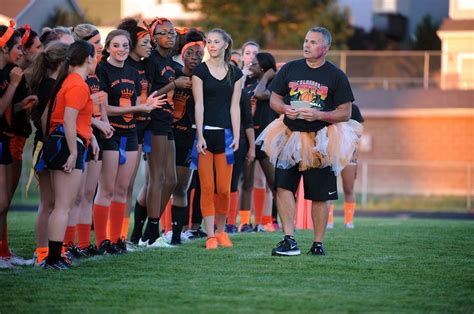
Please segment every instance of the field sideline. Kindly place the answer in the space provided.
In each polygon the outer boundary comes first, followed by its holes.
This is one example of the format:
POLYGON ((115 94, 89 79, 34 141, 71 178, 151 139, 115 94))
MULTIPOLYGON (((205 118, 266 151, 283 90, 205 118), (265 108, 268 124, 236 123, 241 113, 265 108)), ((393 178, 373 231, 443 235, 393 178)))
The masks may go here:
MULTIPOLYGON (((305 254, 291 258, 270 256, 270 250, 281 238, 281 233, 238 235, 232 237, 236 247, 209 252, 204 249, 204 240, 199 240, 175 249, 134 252, 124 256, 84 260, 79 267, 67 272, 50 272, 29 268, 18 268, 14 270, 0 270, 0 281, 3 287, 0 302, 0 313, 35 312, 140 312, 210 313, 335 312, 474 312, 474 255, 473 244, 474 222, 468 221, 386 218, 356 218, 356 230, 342 229, 342 220, 337 217, 335 229, 328 231, 326 242, 327 257, 313 257, 305 254)), ((34 249, 34 212, 11 212, 8 221, 11 246, 18 255, 30 257, 34 249)), ((299 231, 296 236, 303 253, 310 248, 312 235, 310 231, 299 231)))

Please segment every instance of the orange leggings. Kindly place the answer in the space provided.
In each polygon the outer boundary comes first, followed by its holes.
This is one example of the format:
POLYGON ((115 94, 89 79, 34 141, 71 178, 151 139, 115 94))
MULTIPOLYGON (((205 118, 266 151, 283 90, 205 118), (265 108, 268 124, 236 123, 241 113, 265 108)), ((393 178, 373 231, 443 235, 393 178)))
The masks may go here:
POLYGON ((232 173, 232 165, 227 164, 226 156, 225 153, 214 154, 206 150, 206 155, 199 154, 198 165, 198 171, 201 188, 201 209, 203 217, 209 216, 213 216, 216 214, 227 215, 230 207, 230 189, 232 173), (217 191, 217 205, 214 204, 214 192, 217 191), (214 178, 214 168, 216 172, 215 179, 214 178), (218 185, 216 189, 215 186, 214 181, 218 185))

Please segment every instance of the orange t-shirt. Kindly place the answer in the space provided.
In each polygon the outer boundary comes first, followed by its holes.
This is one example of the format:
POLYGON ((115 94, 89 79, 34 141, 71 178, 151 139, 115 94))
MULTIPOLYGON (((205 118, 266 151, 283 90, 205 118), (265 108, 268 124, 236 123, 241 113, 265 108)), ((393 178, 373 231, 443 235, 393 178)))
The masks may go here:
POLYGON ((72 108, 78 110, 78 115, 76 121, 76 125, 77 135, 86 141, 86 145, 87 147, 92 136, 91 119, 92 119, 93 105, 90 95, 90 91, 88 86, 80 75, 76 73, 71 73, 65 79, 56 97, 53 111, 51 115, 50 133, 52 133, 57 126, 64 124, 64 117, 65 107, 72 108))

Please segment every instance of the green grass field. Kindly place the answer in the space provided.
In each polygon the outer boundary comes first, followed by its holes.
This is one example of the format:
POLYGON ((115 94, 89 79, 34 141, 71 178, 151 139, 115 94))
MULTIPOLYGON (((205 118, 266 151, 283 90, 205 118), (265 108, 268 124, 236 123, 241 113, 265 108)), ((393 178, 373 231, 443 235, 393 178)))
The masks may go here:
MULTIPOLYGON (((199 240, 175 249, 134 252, 123 256, 85 260, 75 269, 65 272, 52 272, 28 268, 0 271, 0 281, 3 287, 0 299, 0 313, 33 312, 111 312, 215 313, 234 312, 257 313, 288 312, 451 312, 472 313, 474 309, 474 252, 473 245, 474 223, 470 221, 360 218, 356 220, 356 230, 344 230, 341 225, 342 221, 337 219, 335 229, 328 231, 326 242, 327 256, 313 257, 305 254, 292 258, 270 256, 270 249, 281 239, 281 233, 233 235, 235 248, 207 252, 204 248, 204 240, 199 240)), ((13 212, 9 216, 10 243, 16 254, 30 257, 34 249, 34 213, 13 212)), ((296 236, 301 249, 306 252, 311 244, 311 231, 299 231, 296 236)))

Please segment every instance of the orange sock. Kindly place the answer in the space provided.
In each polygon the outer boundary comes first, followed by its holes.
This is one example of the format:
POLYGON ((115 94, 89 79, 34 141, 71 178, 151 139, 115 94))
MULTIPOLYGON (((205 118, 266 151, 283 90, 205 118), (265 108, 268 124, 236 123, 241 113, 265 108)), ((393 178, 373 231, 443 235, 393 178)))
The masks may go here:
POLYGON ((253 192, 254 200, 254 220, 255 225, 260 224, 262 224, 262 216, 264 205, 266 193, 266 189, 264 188, 254 188, 253 192))
POLYGON ((329 208, 328 220, 328 224, 333 225, 334 223, 334 214, 333 216, 334 210, 334 204, 332 203, 330 203, 329 208))
POLYGON ((110 228, 110 240, 115 244, 121 238, 122 226, 124 218, 124 214, 126 209, 126 203, 111 202, 109 214, 110 228))
POLYGON ((78 224, 77 226, 78 240, 78 246, 80 249, 84 249, 90 246, 91 226, 91 224, 78 224))
POLYGON ((230 197, 230 208, 227 220, 228 225, 229 224, 236 225, 237 214, 238 200, 238 192, 231 192, 230 197))
POLYGON ((123 220, 121 232, 121 238, 126 240, 127 238, 128 240, 128 233, 129 227, 130 217, 124 217, 123 220))
POLYGON ((103 241, 107 239, 106 231, 107 227, 107 223, 109 214, 109 207, 96 204, 93 205, 93 210, 94 228, 96 236, 96 245, 99 246, 103 241))
POLYGON ((344 224, 347 224, 352 223, 355 210, 356 204, 355 202, 345 202, 344 205, 344 224))
POLYGON ((8 229, 6 224, 5 227, 3 235, 1 236, 0 243, 0 257, 10 257, 11 255, 10 248, 9 250, 8 235, 8 229))
POLYGON ((75 225, 73 226, 67 226, 63 242, 65 246, 70 246, 75 244, 75 239, 76 227, 75 225))
POLYGON ((250 224, 250 210, 241 210, 239 211, 240 219, 240 223, 241 225, 246 224, 250 224))
POLYGON ((262 219, 262 224, 264 225, 271 224, 273 222, 272 217, 273 216, 263 216, 262 219))
POLYGON ((36 250, 37 262, 38 264, 42 262, 48 255, 49 249, 48 247, 38 247, 36 250))

